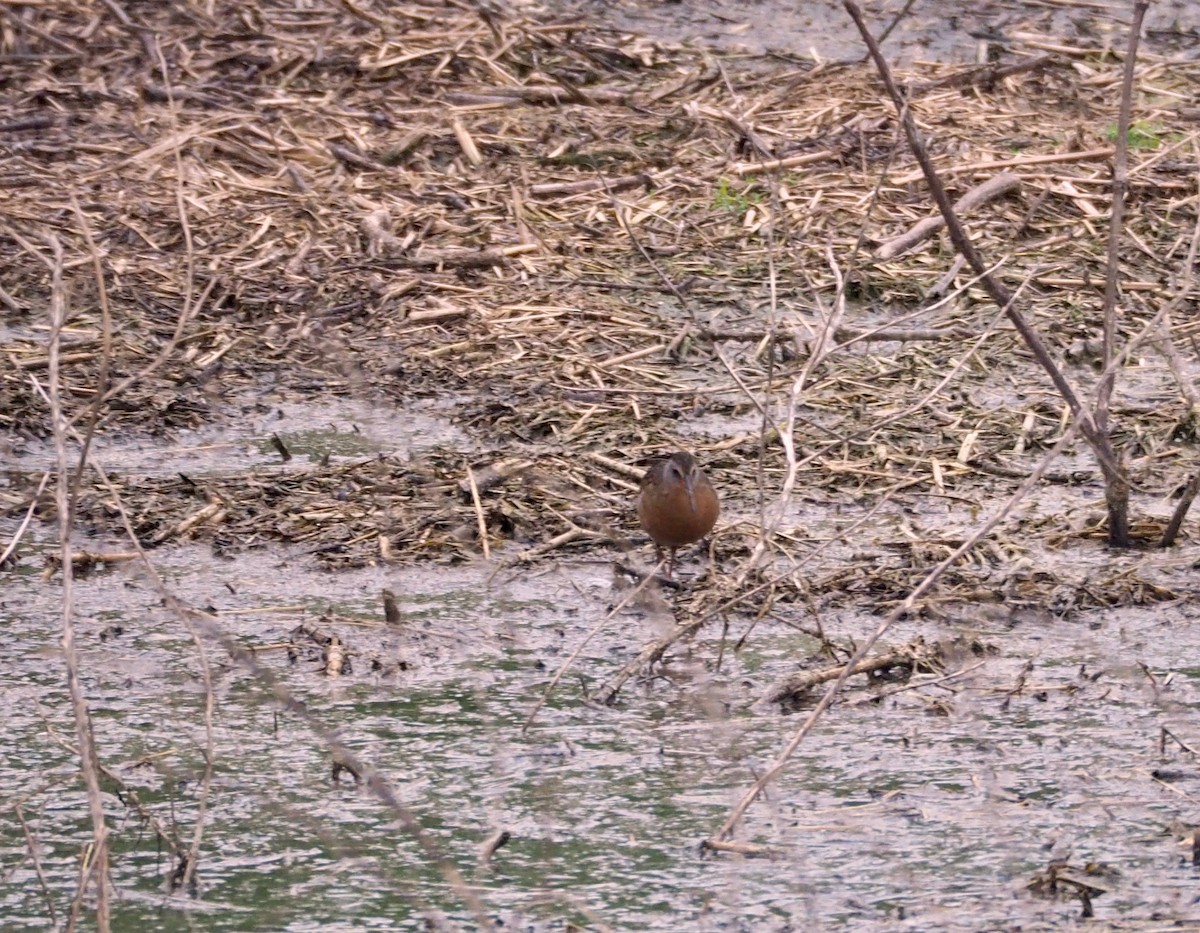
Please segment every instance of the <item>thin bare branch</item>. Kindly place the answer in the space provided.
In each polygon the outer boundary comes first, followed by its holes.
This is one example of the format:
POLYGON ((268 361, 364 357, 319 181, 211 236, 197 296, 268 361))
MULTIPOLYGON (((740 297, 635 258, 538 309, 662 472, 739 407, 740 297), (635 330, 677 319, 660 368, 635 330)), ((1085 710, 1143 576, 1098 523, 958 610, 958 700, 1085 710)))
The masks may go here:
MULTIPOLYGON (((41 257, 51 268, 51 329, 49 347, 48 395, 56 459, 56 499, 59 549, 63 557, 62 576, 62 631, 61 642, 66 668, 66 677, 75 723, 82 776, 86 790, 93 834, 89 870, 84 873, 76 903, 80 903, 89 880, 95 885, 95 924, 100 933, 107 933, 112 928, 108 868, 109 855, 108 836, 90 710, 81 681, 75 631, 72 549, 73 513, 71 494, 71 471, 67 446, 67 423, 64 415, 59 361, 62 332, 68 317, 66 287, 63 278, 63 250, 58 238, 50 237, 51 258, 41 257)), ((74 927, 77 913, 73 910, 67 929, 74 927)))
MULTIPOLYGON (((1096 423, 1092 414, 1082 406, 1076 393, 1049 352, 1039 334, 1026 319, 1008 291, 994 276, 985 273, 986 263, 958 219, 918 129, 892 76, 890 68, 866 25, 860 7, 852 0, 844 0, 844 5, 867 45, 875 65, 899 115, 912 151, 921 166, 931 193, 945 221, 949 235, 956 249, 980 276, 985 289, 996 304, 1003 309, 1038 363, 1046 372, 1080 425, 1080 432, 1089 442, 1105 475, 1106 495, 1110 503, 1110 519, 1113 514, 1113 504, 1128 499, 1128 481, 1106 434, 1096 423)), ((1110 544, 1120 547, 1129 546, 1127 525, 1109 525, 1110 544)))

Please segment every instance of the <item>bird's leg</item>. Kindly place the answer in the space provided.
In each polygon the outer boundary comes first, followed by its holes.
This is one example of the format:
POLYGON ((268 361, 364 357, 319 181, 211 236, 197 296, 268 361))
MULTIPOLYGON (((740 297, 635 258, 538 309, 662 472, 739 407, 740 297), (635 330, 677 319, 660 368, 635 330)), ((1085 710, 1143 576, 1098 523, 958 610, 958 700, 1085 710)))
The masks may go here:
POLYGON ((656 566, 655 570, 657 573, 657 568, 662 566, 664 558, 663 547, 656 542, 654 543, 655 549, 655 554, 656 566))
POLYGON ((673 547, 670 548, 670 552, 666 570, 666 578, 671 581, 672 578, 674 565, 675 563, 677 549, 673 547))

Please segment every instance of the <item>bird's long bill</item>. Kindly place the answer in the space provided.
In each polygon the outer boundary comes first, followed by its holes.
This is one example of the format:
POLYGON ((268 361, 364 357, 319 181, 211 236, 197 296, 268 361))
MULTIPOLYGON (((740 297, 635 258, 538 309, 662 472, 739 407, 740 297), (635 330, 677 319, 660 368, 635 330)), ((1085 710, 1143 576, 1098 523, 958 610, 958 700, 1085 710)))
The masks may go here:
POLYGON ((684 478, 685 487, 689 501, 690 508, 694 513, 697 509, 695 496, 696 472, 693 470, 688 472, 684 478))

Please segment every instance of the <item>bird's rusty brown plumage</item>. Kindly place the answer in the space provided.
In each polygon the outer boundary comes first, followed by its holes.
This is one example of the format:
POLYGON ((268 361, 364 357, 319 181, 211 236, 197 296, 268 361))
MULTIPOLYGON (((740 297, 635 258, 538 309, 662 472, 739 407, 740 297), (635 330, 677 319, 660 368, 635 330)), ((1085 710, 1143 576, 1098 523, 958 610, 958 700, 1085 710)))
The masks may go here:
POLYGON ((669 549, 670 556, 666 572, 669 578, 673 567, 676 549, 699 540, 711 531, 719 514, 719 500, 714 488, 691 454, 686 452, 675 452, 666 458, 655 462, 643 477, 637 504, 638 515, 641 526, 654 542, 660 560, 664 548, 669 549))

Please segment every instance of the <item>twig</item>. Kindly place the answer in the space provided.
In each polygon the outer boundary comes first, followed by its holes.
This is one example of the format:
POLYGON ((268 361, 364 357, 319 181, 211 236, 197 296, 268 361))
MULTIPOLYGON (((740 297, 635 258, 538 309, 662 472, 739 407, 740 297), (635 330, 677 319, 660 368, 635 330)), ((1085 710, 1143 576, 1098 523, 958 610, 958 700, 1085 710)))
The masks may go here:
MULTIPOLYGON (((211 792, 215 752, 214 721, 215 697, 211 668, 205 644, 196 629, 184 621, 197 652, 204 686, 204 714, 205 744, 203 749, 204 767, 201 778, 192 838, 182 876, 178 881, 178 888, 192 894, 211 792)), ((180 144, 174 147, 173 156, 176 172, 176 204, 184 239, 186 267, 186 286, 180 320, 187 318, 195 285, 195 255, 183 187, 185 177, 180 144)), ((162 78, 175 137, 179 139, 179 124, 170 73, 157 36, 143 35, 143 41, 152 45, 162 78)), ((103 281, 94 242, 85 227, 99 286, 103 292, 103 281)), ((105 350, 111 351, 110 324, 105 306, 105 350)), ((225 514, 222 508, 211 517, 214 522, 220 522, 225 514)), ((105 397, 106 379, 97 394, 97 402, 105 397)), ((177 877, 173 872, 172 881, 177 877)))
POLYGON ((16 805, 13 809, 24 835, 28 851, 34 867, 46 906, 48 916, 53 929, 58 929, 57 910, 46 879, 38 849, 38 845, 28 825, 20 805, 16 805))
POLYGON ((99 464, 94 461, 91 466, 110 495, 129 539, 139 551, 148 577, 167 608, 189 627, 194 626, 223 647, 234 662, 246 670, 268 690, 280 707, 301 719, 334 756, 363 777, 368 790, 396 815, 407 832, 411 835, 457 895, 475 915, 475 920, 481 930, 493 930, 494 926, 482 901, 422 826, 415 813, 404 806, 390 785, 375 769, 360 759, 312 714, 304 703, 291 695, 269 670, 260 664, 252 651, 248 651, 222 628, 219 617, 187 606, 171 592, 139 543, 130 518, 116 486, 99 464))
MULTIPOLYGON (((885 42, 890 35, 904 18, 908 15, 915 1, 916 0, 906 0, 905 4, 896 14, 880 34, 877 41, 881 46, 885 42)), ((865 54, 861 60, 864 62, 867 56, 865 54)))
POLYGON ((24 518, 4 551, 0 555, 0 568, 14 552, 28 527, 39 502, 41 496, 50 478, 50 472, 45 472, 37 488, 32 497, 24 518))
MULTIPOLYGON (((554 689, 588 643, 619 611, 627 605, 646 588, 650 581, 655 579, 665 562, 661 560, 652 572, 646 575, 635 588, 626 593, 618 603, 598 622, 588 631, 569 657, 565 660, 547 686, 542 696, 527 717, 522 727, 522 732, 527 731, 537 714, 549 699, 554 689)), ((600 701, 607 705, 615 697, 614 693, 600 701)))
POLYGON ((482 548, 484 560, 490 560, 490 545, 489 547, 487 525, 481 502, 479 490, 474 474, 469 464, 467 470, 467 480, 477 520, 478 532, 482 548))
MULTIPOLYGON (((786 472, 768 524, 765 500, 764 468, 766 447, 770 433, 766 416, 767 403, 756 403, 764 414, 758 440, 758 459, 756 483, 759 494, 760 532, 753 550, 739 571, 737 586, 745 582, 765 558, 768 542, 774 535, 788 508, 801 464, 796 455, 794 433, 797 422, 802 420, 798 414, 798 404, 809 377, 816 367, 840 347, 831 346, 845 311, 848 276, 838 264, 831 245, 826 245, 826 260, 837 284, 833 308, 822 316, 822 326, 815 335, 809 327, 810 341, 808 356, 799 375, 793 380, 788 394, 784 426, 771 429, 785 452, 786 472)), ((867 224, 882 189, 887 169, 891 165, 897 149, 898 138, 889 150, 884 169, 879 172, 847 263, 849 270, 853 270, 866 237, 867 224)), ((773 232, 769 230, 767 259, 770 276, 770 326, 775 327, 776 296, 775 243, 773 232)), ((845 437, 837 437, 834 444, 846 443, 845 437)), ((814 289, 815 302, 820 305, 818 294, 814 289)), ((782 211, 785 222, 790 212, 782 211)), ((773 366, 767 384, 773 379, 773 366)))
POLYGON ((97 298, 101 314, 102 332, 101 363, 96 380, 96 395, 86 409, 88 422, 84 435, 84 439, 71 489, 71 502, 75 502, 98 421, 108 387, 112 356, 112 314, 99 252, 89 225, 80 207, 75 193, 71 191, 71 205, 78 224, 84 236, 92 261, 93 272, 97 287, 97 298))
POLYGON ((1193 474, 1182 491, 1179 500, 1161 537, 1159 547, 1165 548, 1172 546, 1175 542, 1187 513, 1200 489, 1200 471, 1193 474))
MULTIPOLYGON (((1151 341, 1166 360, 1181 394, 1189 406, 1189 417, 1193 418, 1200 417, 1200 398, 1191 379, 1187 374, 1182 360, 1172 338, 1170 317, 1166 316, 1161 324, 1159 336, 1151 341)), ((1193 268, 1190 258, 1185 264, 1185 269, 1190 273, 1193 268)))

